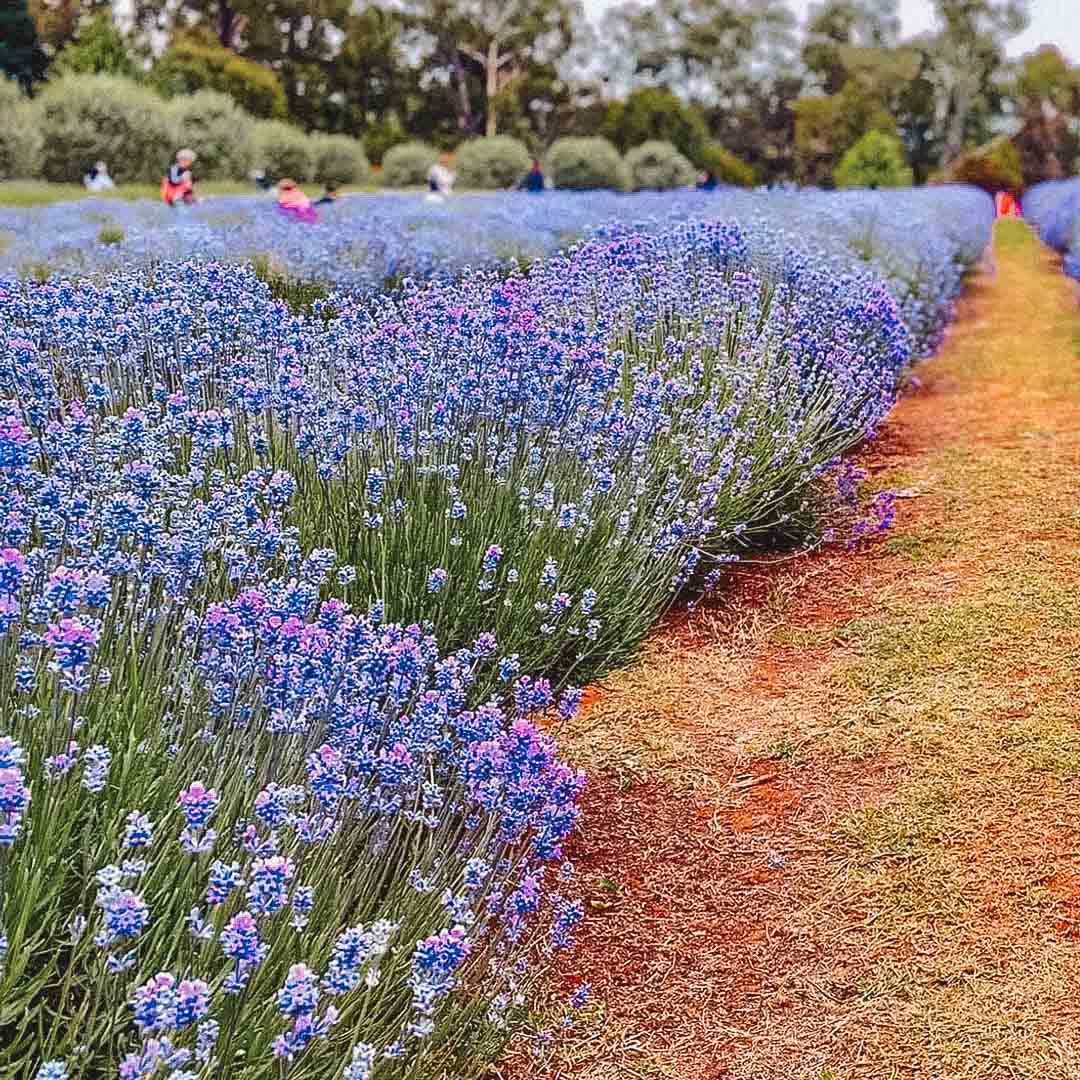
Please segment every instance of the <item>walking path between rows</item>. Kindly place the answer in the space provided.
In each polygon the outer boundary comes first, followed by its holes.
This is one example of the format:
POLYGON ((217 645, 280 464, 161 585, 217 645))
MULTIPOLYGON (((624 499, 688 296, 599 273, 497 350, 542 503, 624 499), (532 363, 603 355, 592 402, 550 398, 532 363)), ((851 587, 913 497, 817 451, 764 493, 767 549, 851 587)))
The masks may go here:
POLYGON ((942 352, 919 369, 920 388, 904 397, 863 462, 878 485, 901 492, 893 532, 854 551, 834 550, 738 575, 733 594, 656 634, 638 665, 607 680, 560 740, 592 777, 575 851, 588 903, 580 946, 565 966, 563 990, 591 981, 595 1006, 545 1065, 527 1075, 582 1080, 854 1080, 858 1078, 1074 1078, 1080 1076, 1080 358, 1080 310, 1074 289, 1023 224, 1008 221, 997 228, 995 264, 972 283, 942 352))

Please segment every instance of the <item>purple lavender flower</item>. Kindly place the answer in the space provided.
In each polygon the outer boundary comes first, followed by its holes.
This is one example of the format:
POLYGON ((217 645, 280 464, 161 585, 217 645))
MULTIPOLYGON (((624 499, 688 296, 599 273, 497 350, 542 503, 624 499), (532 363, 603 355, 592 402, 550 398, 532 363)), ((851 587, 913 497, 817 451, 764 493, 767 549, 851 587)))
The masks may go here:
POLYGON ((226 985, 227 992, 236 992, 246 984, 248 970, 262 962, 266 954, 267 948, 261 941, 257 925, 253 916, 247 911, 241 911, 230 919, 219 935, 219 940, 224 954, 236 963, 236 971, 234 977, 226 985))
POLYGON ((116 941, 127 940, 136 936, 147 926, 150 920, 149 908, 141 896, 128 889, 122 889, 117 886, 111 886, 99 891, 95 904, 103 911, 104 929, 97 942, 104 947, 116 941))
POLYGON ((187 825, 191 829, 202 829, 214 814, 220 801, 218 793, 212 789, 207 789, 200 781, 195 781, 179 795, 178 803, 187 825))
POLYGON ((206 901, 212 906, 218 906, 225 903, 234 890, 242 884, 243 878, 239 863, 235 862, 227 864, 219 860, 215 860, 210 869, 210 879, 206 892, 206 901))
POLYGON ((123 847, 137 849, 149 847, 153 841, 153 825, 148 815, 142 814, 136 811, 132 811, 127 815, 123 847))
POLYGON ((68 672, 82 668, 89 662, 90 656, 99 639, 99 630, 82 618, 77 616, 60 619, 57 623, 49 624, 45 636, 45 643, 53 650, 54 662, 58 670, 68 672))
POLYGON ((295 869, 291 861, 281 856, 273 856, 263 859, 256 859, 252 865, 247 895, 253 909, 260 914, 272 914, 282 909, 288 901, 288 885, 294 875, 295 869))
POLYGON ((283 1015, 294 1019, 300 1016, 309 1015, 314 1012, 319 1000, 318 978, 312 970, 302 963, 291 966, 284 984, 277 994, 278 1009, 283 1015))

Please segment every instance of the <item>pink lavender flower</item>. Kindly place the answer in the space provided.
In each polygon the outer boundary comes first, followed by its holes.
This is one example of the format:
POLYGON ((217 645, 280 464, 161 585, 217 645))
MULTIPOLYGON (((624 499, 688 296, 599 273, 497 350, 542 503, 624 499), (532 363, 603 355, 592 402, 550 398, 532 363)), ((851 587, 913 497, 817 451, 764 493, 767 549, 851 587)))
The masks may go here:
POLYGON ((45 636, 45 642, 53 651, 55 664, 61 671, 69 671, 83 667, 89 662, 90 656, 99 639, 98 629, 80 617, 75 616, 61 619, 56 623, 49 624, 45 636))

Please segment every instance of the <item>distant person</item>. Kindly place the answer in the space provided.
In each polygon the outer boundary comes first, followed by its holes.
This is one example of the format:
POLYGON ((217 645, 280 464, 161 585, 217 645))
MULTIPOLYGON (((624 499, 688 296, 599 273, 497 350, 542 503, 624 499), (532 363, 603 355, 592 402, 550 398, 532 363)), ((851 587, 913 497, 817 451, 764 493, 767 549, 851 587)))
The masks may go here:
POLYGON ((333 182, 326 182, 323 193, 313 204, 315 206, 321 206, 332 205, 338 201, 339 197, 339 192, 338 185, 333 182))
POLYGON ((196 159, 194 151, 185 148, 178 151, 161 184, 161 195, 166 204, 174 207, 181 204, 190 205, 195 204, 194 183, 192 167, 196 159))
POLYGON ((309 198, 292 179, 284 178, 278 183, 277 209, 285 216, 300 221, 311 223, 318 220, 318 216, 309 198))
POLYGON ((444 153, 439 158, 431 167, 428 174, 428 190, 427 200, 435 202, 442 202, 452 194, 452 189, 456 178, 454 172, 449 168, 450 156, 444 153))
POLYGON ((526 174, 518 185, 519 189, 535 194, 544 192, 545 188, 545 178, 539 160, 534 158, 532 162, 530 170, 526 174))
POLYGON ((995 203, 996 213, 998 217, 1021 217, 1020 205, 1016 199, 1010 192, 1004 191, 999 191, 995 197, 995 203))
POLYGON ((259 170, 254 171, 250 174, 250 178, 254 183, 258 192, 268 193, 275 187, 275 183, 265 170, 259 170))
POLYGON ((714 170, 708 169, 699 180, 697 184, 697 189, 701 191, 711 192, 717 190, 720 185, 719 180, 714 170))
POLYGON ((84 177, 84 186, 91 191, 103 191, 115 188, 115 183, 108 171, 107 163, 98 160, 84 177))

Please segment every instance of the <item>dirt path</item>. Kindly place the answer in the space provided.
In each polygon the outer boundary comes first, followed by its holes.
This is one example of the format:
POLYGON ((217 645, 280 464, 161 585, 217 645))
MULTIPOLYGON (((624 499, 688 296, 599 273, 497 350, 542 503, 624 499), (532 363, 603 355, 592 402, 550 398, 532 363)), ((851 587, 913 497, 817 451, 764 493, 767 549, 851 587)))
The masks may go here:
POLYGON ((1022 225, 1007 222, 997 233, 997 270, 974 283, 943 352, 920 370, 923 387, 900 403, 866 465, 881 485, 904 491, 892 534, 856 552, 831 552, 742 577, 736 596, 653 639, 640 665, 611 679, 562 739, 592 774, 583 838, 574 854, 585 883, 589 914, 565 986, 591 981, 596 1002, 577 1034, 531 1075, 586 1080, 855 1080, 859 1078, 1080 1078, 1080 310, 1072 287, 1022 225))

